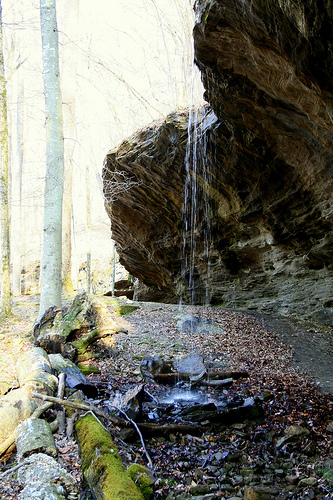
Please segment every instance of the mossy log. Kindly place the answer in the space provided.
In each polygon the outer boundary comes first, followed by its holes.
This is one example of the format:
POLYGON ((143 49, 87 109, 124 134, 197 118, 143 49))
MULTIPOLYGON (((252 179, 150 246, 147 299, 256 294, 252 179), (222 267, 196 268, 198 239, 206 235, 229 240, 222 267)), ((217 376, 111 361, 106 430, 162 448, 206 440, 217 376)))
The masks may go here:
POLYGON ((94 329, 75 341, 72 342, 72 344, 76 349, 78 355, 80 355, 84 354, 89 346, 94 343, 97 339, 101 338, 100 333, 98 329, 94 329))
MULTIPOLYGON (((80 354, 84 353, 89 345, 93 343, 97 340, 114 334, 120 332, 128 332, 123 327, 118 325, 114 320, 103 302, 83 292, 75 297, 71 305, 66 306, 60 311, 50 317, 47 311, 45 321, 42 319, 39 324, 35 325, 34 331, 34 335, 37 345, 44 348, 49 353, 61 353, 73 359, 76 355, 75 348, 76 346, 80 354)), ((112 341, 107 344, 113 347, 112 341)))
MULTIPOLYGON (((96 313, 96 326, 100 333, 100 337, 104 337, 108 335, 112 335, 116 333, 121 333, 119 332, 127 333, 127 330, 122 326, 117 323, 112 317, 107 307, 104 302, 95 298, 93 301, 93 306, 96 313)), ((135 310, 136 308, 139 306, 135 306, 135 310)))
POLYGON ((151 471, 145 467, 137 463, 133 463, 128 467, 127 471, 131 478, 139 488, 145 500, 149 500, 153 492, 154 477, 151 471))
POLYGON ((95 499, 100 500, 144 500, 144 497, 126 470, 122 462, 117 449, 110 435, 97 420, 93 415, 86 415, 77 422, 76 426, 76 430, 79 443, 83 474, 95 499))

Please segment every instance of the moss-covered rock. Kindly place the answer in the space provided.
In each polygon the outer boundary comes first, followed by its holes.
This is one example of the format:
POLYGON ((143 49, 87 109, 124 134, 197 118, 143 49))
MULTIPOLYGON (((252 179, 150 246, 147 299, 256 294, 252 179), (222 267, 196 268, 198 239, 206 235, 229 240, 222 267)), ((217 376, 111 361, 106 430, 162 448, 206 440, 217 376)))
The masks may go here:
POLYGON ((110 435, 97 420, 93 415, 89 414, 77 421, 76 428, 77 434, 80 446, 80 452, 83 474, 94 496, 98 500, 146 500, 140 491, 126 470, 122 462, 117 449, 110 435))
POLYGON ((77 366, 83 375, 88 375, 92 373, 96 374, 100 373, 100 371, 96 366, 88 365, 82 363, 78 363, 77 366))
POLYGON ((130 304, 123 304, 116 307, 114 311, 116 315, 121 316, 123 316, 130 313, 139 308, 139 306, 138 305, 130 304))

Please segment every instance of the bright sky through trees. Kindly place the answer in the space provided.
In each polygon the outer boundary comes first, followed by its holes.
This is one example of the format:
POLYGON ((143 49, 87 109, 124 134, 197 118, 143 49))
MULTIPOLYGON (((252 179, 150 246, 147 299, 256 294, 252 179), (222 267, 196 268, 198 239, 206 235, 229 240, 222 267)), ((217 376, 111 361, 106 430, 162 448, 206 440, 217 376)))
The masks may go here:
MULTIPOLYGON (((156 119, 160 119, 178 107, 182 107, 191 101, 193 10, 189 0, 89 0, 79 0, 79 14, 76 22, 66 15, 69 0, 57 0, 57 13, 60 49, 60 64, 64 55, 73 48, 76 59, 72 72, 63 64, 60 69, 63 95, 75 93, 75 132, 64 129, 65 141, 73 142, 73 204, 78 260, 83 259, 86 251, 83 244, 85 232, 85 177, 87 164, 91 173, 91 190, 93 242, 97 240, 94 229, 102 228, 106 235, 110 225, 104 210, 102 197, 98 181, 104 159, 108 151, 133 132, 156 119)), ((23 170, 23 215, 29 228, 29 236, 22 245, 27 258, 40 259, 43 212, 43 197, 45 166, 45 153, 44 106, 39 15, 39 0, 2 0, 5 44, 5 69, 7 82, 13 176, 18 168, 18 114, 23 122, 24 165, 23 170), (23 96, 23 107, 19 105, 18 93, 23 96)), ((18 192, 12 194, 12 203, 18 205, 18 192)), ((16 226, 13 218, 12 229, 16 226)))

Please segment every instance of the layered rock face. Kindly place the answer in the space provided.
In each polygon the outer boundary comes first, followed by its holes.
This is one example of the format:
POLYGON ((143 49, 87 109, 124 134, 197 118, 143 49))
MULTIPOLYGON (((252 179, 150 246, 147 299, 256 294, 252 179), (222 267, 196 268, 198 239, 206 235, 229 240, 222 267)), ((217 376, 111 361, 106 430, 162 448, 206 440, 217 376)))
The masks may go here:
POLYGON ((244 0, 205 0, 196 3, 197 20, 194 31, 195 57, 202 74, 208 106, 201 110, 200 121, 189 129, 196 143, 195 156, 204 153, 205 174, 193 159, 185 162, 188 133, 186 112, 169 116, 166 121, 139 132, 107 156, 103 173, 107 209, 110 215, 112 231, 123 265, 146 286, 145 292, 141 287, 138 297, 153 300, 176 301, 181 293, 183 299, 257 310, 269 313, 289 314, 315 319, 333 326, 333 203, 333 120, 332 107, 333 77, 333 25, 330 1, 244 0), (184 226, 183 208, 190 190, 189 203, 195 202, 195 225, 192 237, 184 226), (194 242, 193 259, 186 258, 190 253, 189 241, 194 242), (188 185, 188 177, 196 179, 195 188, 188 185))

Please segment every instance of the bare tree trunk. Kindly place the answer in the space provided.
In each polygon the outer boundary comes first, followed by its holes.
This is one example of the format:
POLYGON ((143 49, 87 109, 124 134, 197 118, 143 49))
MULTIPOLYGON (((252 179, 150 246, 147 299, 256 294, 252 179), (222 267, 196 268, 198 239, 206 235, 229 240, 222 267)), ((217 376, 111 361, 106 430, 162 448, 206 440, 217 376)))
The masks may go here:
POLYGON ((76 123, 75 116, 77 85, 77 65, 79 57, 76 44, 79 22, 79 0, 73 0, 67 2, 66 13, 65 28, 70 35, 64 39, 62 46, 62 65, 63 71, 62 86, 64 122, 64 131, 65 139, 64 143, 65 159, 65 172, 64 189, 63 212, 63 230, 62 269, 63 289, 67 292, 73 291, 72 272, 72 198, 73 158, 77 140, 76 133, 76 123))
POLYGON ((90 185, 90 169, 88 164, 86 170, 86 210, 87 232, 87 246, 88 244, 87 253, 87 277, 86 275, 87 283, 87 292, 90 293, 91 289, 91 208, 90 185))
POLYGON ((23 136, 24 90, 23 81, 20 76, 20 72, 17 72, 16 79, 17 102, 16 107, 16 149, 13 153, 13 163, 11 167, 12 175, 12 188, 11 223, 11 230, 12 234, 11 241, 12 280, 12 292, 15 297, 21 295, 21 275, 23 264, 24 247, 23 238, 23 229, 22 188, 23 166, 24 159, 23 136))
POLYGON ((2 26, 2 6, 0 1, 0 143, 1 151, 0 194, 0 212, 1 234, 1 286, 0 309, 0 317, 5 317, 9 316, 11 312, 10 299, 11 290, 10 283, 10 230, 9 207, 9 145, 8 132, 7 109, 7 100, 6 85, 4 71, 4 66, 2 26))
POLYGON ((115 242, 116 241, 112 240, 113 249, 112 250, 112 294, 113 298, 115 294, 115 285, 116 267, 116 255, 115 242))
POLYGON ((73 292, 72 271, 71 273, 72 265, 72 243, 71 245, 72 235, 71 227, 72 225, 72 188, 73 168, 73 164, 71 156, 66 153, 66 168, 64 188, 63 211, 63 227, 62 250, 62 282, 64 291, 69 292, 73 292))
POLYGON ((63 124, 62 117, 62 103, 60 85, 58 45, 58 36, 55 4, 55 0, 40 0, 40 14, 43 54, 43 68, 45 103, 47 148, 47 161, 45 183, 44 216, 43 251, 42 264, 41 295, 39 317, 51 306, 61 306, 62 277, 61 273, 62 265, 62 210, 64 166, 63 124))

